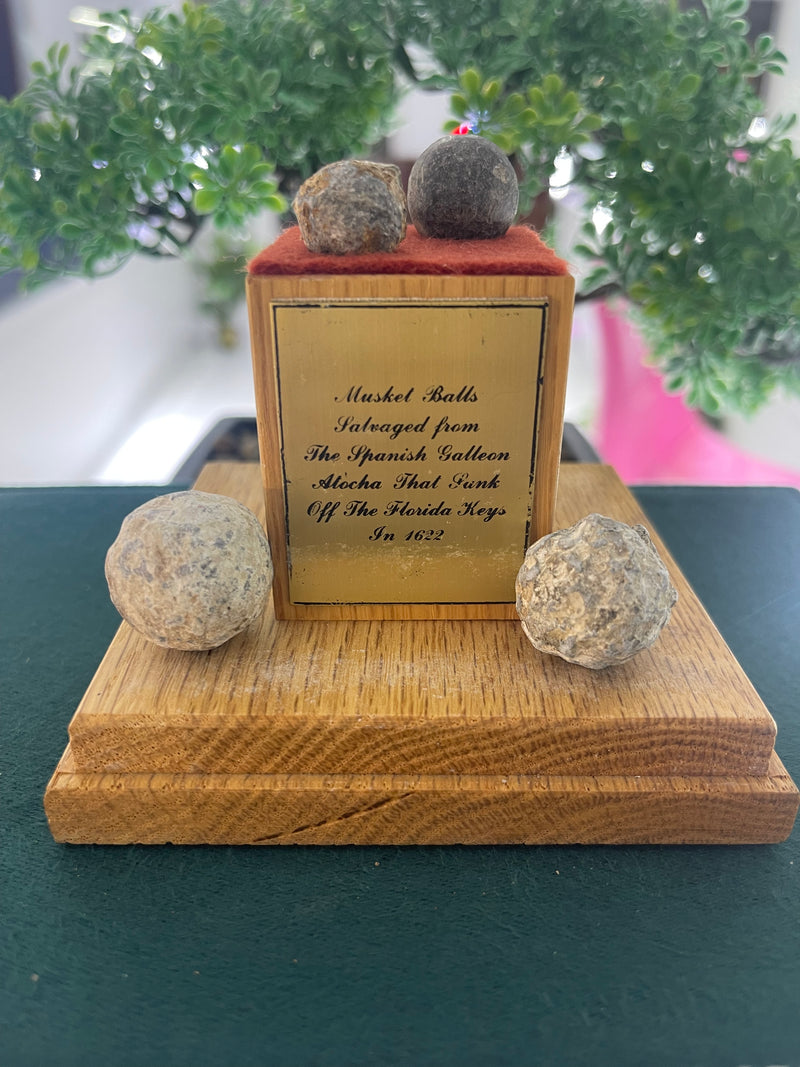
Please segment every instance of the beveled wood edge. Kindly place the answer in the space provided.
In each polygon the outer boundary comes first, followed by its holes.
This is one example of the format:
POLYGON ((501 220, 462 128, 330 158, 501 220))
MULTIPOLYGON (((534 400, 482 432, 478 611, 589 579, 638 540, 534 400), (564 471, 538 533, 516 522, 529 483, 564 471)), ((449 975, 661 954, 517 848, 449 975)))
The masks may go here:
POLYGON ((637 794, 656 792, 740 795, 771 793, 793 797, 800 807, 800 792, 776 752, 771 753, 767 775, 567 775, 545 774, 528 775, 442 774, 268 774, 246 773, 214 774, 200 773, 138 772, 130 774, 111 772, 81 772, 76 769, 71 745, 67 744, 48 784, 47 791, 81 788, 153 791, 218 788, 228 790, 270 789, 280 791, 318 790, 325 792, 343 789, 349 791, 464 793, 477 792, 577 792, 607 790, 637 794))

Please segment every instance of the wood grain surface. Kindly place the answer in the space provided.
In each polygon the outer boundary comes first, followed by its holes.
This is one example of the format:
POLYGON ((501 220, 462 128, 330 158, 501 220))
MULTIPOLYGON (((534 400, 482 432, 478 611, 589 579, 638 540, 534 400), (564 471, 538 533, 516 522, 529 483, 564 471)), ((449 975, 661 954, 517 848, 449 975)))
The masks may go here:
POLYGON ((280 619, 515 619, 513 603, 453 604, 294 604, 290 599, 286 533, 286 505, 282 485, 280 420, 271 309, 274 301, 335 300, 365 301, 378 299, 426 301, 466 299, 482 300, 520 298, 548 300, 548 319, 542 367, 543 384, 537 428, 532 501, 531 542, 552 530, 558 478, 574 291, 573 277, 401 275, 374 275, 310 276, 247 276, 247 290, 260 449, 266 502, 266 526, 272 546, 276 572, 274 588, 275 614, 280 619))
MULTIPOLYGON (((68 728, 75 760, 82 770, 244 773, 587 774, 764 774, 773 748, 776 725, 671 558, 653 533, 680 595, 671 620, 654 647, 613 670, 592 671, 535 651, 515 621, 276 621, 271 610, 247 632, 212 652, 190 653, 158 648, 123 623, 68 728)), ((564 465, 557 521, 566 526, 594 509, 628 522, 647 521, 633 498, 609 467, 564 465)), ((263 516, 257 466, 217 463, 206 468, 197 487, 234 496, 263 516)))
POLYGON ((669 777, 642 776, 396 775, 89 774, 76 771, 68 748, 47 790, 46 811, 55 839, 71 843, 126 844, 348 845, 381 844, 764 844, 784 840, 791 831, 798 807, 798 794, 778 758, 773 755, 767 776, 669 777))
MULTIPOLYGON (((71 741, 46 791, 45 807, 54 838, 77 843, 365 844, 370 843, 763 843, 785 839, 797 814, 798 792, 773 751, 775 723, 634 499, 609 467, 567 464, 563 468, 555 523, 564 527, 592 510, 647 525, 680 593, 668 628, 653 648, 613 670, 590 671, 535 652, 516 623, 497 621, 277 621, 271 610, 247 632, 212 653, 161 650, 122 624, 70 724, 71 741)), ((238 498, 264 518, 260 474, 256 464, 209 464, 197 487, 238 498)))

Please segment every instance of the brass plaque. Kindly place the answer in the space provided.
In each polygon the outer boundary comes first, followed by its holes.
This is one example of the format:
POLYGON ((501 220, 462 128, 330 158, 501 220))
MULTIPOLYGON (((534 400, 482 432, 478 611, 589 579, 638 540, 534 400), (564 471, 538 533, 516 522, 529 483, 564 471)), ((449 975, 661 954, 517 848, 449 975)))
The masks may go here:
POLYGON ((392 300, 282 302, 272 304, 276 377, 285 494, 290 600, 297 604, 370 603, 507 603, 514 600, 514 582, 528 543, 547 301, 518 299, 433 302, 392 300))

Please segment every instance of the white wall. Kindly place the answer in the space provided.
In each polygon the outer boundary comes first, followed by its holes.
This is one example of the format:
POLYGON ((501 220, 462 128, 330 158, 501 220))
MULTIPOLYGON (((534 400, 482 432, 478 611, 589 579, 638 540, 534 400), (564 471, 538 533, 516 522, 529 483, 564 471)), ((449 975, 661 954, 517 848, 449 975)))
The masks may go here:
POLYGON ((20 77, 25 77, 32 61, 44 58, 50 45, 56 41, 70 45, 72 63, 76 62, 80 48, 81 29, 69 16, 79 11, 81 6, 106 11, 125 8, 134 14, 143 13, 155 7, 167 8, 181 6, 177 3, 159 3, 146 0, 125 0, 125 2, 106 4, 91 2, 82 6, 72 0, 9 0, 9 10, 18 49, 20 77))
POLYGON ((176 364, 186 363, 201 344, 205 323, 198 323, 193 310, 196 300, 195 282, 185 264, 177 260, 149 261, 140 256, 114 276, 93 282, 76 279, 59 281, 40 291, 5 303, 0 309, 0 484, 89 481, 139 416, 164 378, 174 372, 176 364))
MULTIPOLYGON (((753 417, 730 416, 725 421, 725 435, 746 450, 762 458, 800 469, 800 398, 780 395, 753 417)), ((775 34, 778 45, 788 58, 784 76, 769 78, 766 97, 769 115, 800 113, 800 0, 783 0, 778 9, 778 23, 775 34)), ((800 153, 800 120, 791 132, 795 153, 800 153)))
MULTIPOLYGON (((788 59, 783 76, 769 78, 766 87, 766 98, 769 114, 784 114, 800 112, 800 3, 796 0, 784 0, 777 8, 777 24, 774 31, 776 42, 788 59)), ((791 132, 796 151, 800 153, 800 121, 791 132)))

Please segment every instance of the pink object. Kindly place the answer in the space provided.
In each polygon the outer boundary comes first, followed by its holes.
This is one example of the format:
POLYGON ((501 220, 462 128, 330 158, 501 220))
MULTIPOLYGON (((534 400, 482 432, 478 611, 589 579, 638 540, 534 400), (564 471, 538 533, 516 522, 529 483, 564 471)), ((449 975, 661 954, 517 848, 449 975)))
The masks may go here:
POLYGON ((705 422, 699 413, 687 407, 681 396, 665 393, 661 377, 646 364, 646 347, 634 327, 602 302, 596 311, 603 341, 603 396, 594 443, 603 461, 612 465, 625 483, 711 484, 716 485, 785 485, 800 488, 800 472, 751 456, 726 440, 724 436, 705 422))

